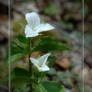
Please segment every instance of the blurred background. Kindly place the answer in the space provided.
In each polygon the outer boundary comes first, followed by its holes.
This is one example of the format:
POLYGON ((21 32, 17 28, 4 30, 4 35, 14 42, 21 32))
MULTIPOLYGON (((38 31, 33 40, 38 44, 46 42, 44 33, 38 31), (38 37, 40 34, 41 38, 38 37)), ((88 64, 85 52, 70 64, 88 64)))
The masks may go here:
MULTIPOLYGON (((84 86, 85 92, 92 92, 92 0, 85 0, 84 15, 84 21, 85 19, 84 28, 84 36, 85 34, 84 47, 85 51, 84 52, 84 60, 83 57, 83 23, 82 25, 83 15, 82 0, 11 0, 11 15, 10 13, 11 21, 11 37, 13 37, 21 33, 23 33, 23 29, 21 23, 25 24, 26 22, 24 17, 26 13, 31 12, 37 12, 40 16, 42 21, 44 22, 44 21, 49 23, 53 25, 56 28, 53 34, 51 34, 51 36, 53 35, 54 36, 60 41, 66 45, 67 47, 71 48, 71 50, 62 52, 63 53, 56 53, 57 58, 53 68, 52 67, 51 71, 47 74, 48 80, 54 81, 52 80, 59 80, 61 84, 63 84, 66 90, 66 92, 83 92, 83 82, 84 84, 84 86), (57 73, 56 77, 52 72, 57 73), (83 76, 84 77, 84 83, 83 81, 83 76), (83 68, 83 64, 84 62, 84 66, 83 68)), ((0 0, 0 92, 8 92, 8 82, 3 81, 3 77, 8 73, 8 68, 4 63, 6 56, 6 50, 8 49, 9 35, 8 22, 9 24, 9 14, 8 10, 9 8, 8 6, 9 0, 0 0)))

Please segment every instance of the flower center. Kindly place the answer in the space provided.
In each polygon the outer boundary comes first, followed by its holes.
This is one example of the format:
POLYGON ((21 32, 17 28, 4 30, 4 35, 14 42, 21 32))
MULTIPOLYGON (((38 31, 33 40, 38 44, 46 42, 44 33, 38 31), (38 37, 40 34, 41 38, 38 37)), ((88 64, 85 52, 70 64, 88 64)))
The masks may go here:
POLYGON ((36 31, 33 27, 32 30, 34 33, 36 31))
POLYGON ((41 64, 38 64, 39 67, 41 67, 41 64))

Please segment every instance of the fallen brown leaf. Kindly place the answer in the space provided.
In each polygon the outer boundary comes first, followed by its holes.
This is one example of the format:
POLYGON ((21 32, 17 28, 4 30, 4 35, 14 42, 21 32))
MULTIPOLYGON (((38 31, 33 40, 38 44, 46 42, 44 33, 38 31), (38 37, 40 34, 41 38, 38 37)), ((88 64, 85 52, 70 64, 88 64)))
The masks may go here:
POLYGON ((70 65, 70 63, 67 57, 63 57, 61 58, 57 60, 56 59, 56 64, 62 68, 65 69, 69 69, 70 65))

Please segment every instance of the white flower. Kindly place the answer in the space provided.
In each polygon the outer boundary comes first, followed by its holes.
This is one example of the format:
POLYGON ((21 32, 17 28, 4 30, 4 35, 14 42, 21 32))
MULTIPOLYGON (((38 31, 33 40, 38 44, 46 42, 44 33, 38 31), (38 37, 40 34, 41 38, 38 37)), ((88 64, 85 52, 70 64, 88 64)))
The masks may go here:
POLYGON ((26 37, 33 37, 38 36, 40 32, 47 31, 54 29, 54 27, 47 23, 45 24, 40 24, 40 18, 38 14, 34 12, 30 13, 27 13, 25 16, 26 19, 28 24, 26 25, 25 30, 26 37))
POLYGON ((50 53, 48 53, 44 55, 37 59, 31 58, 30 57, 31 62, 35 65, 34 66, 38 68, 39 72, 49 71, 49 68, 46 64, 46 62, 48 58, 50 55, 50 53))

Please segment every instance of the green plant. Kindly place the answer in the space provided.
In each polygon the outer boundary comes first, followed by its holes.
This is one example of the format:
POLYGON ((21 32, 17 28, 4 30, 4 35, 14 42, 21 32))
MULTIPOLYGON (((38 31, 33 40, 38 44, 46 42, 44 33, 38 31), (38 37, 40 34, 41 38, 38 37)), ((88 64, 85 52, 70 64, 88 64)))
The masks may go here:
POLYGON ((33 37, 35 37, 43 34, 42 33, 42 32, 55 29, 54 28, 54 27, 49 24, 40 24, 40 19, 38 15, 39 14, 32 12, 34 13, 30 13, 26 14, 26 19, 28 24, 25 27, 25 35, 19 35, 13 39, 12 40, 11 51, 11 55, 8 60, 8 64, 12 64, 13 65, 17 63, 15 62, 20 62, 21 59, 23 61, 21 62, 28 65, 28 68, 24 68, 16 67, 12 69, 11 74, 11 79, 12 87, 14 88, 13 92, 52 92, 50 91, 57 92, 65 92, 63 86, 57 82, 45 81, 42 79, 46 76, 47 72, 51 69, 48 67, 51 67, 56 59, 54 55, 50 54, 56 51, 60 51, 67 50, 69 49, 66 47, 61 43, 57 41, 54 37, 44 36, 41 37, 34 42, 33 37), (31 57, 32 53, 33 53, 38 51, 42 52, 46 55, 40 55, 36 58, 33 58, 31 57), (27 57, 26 58, 26 59, 23 58, 27 57), (46 53, 48 54, 45 54, 46 53))

